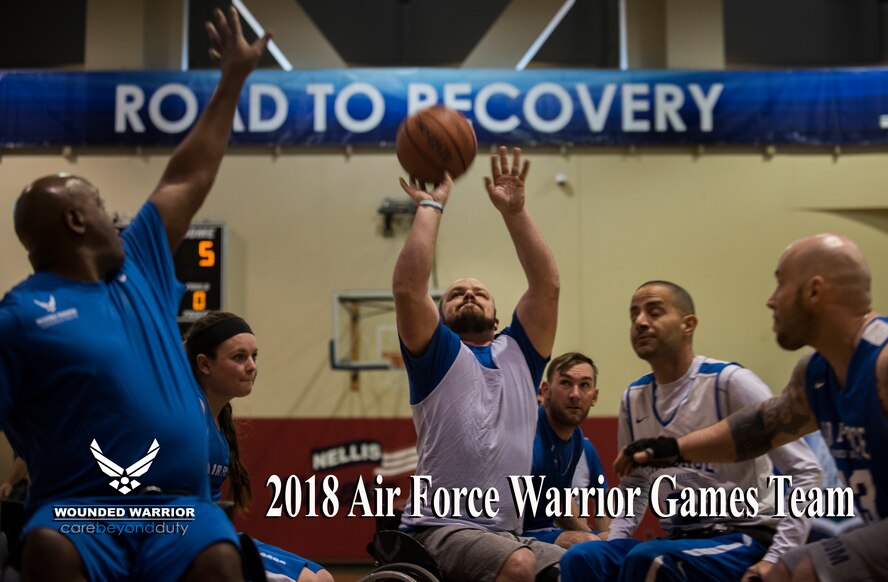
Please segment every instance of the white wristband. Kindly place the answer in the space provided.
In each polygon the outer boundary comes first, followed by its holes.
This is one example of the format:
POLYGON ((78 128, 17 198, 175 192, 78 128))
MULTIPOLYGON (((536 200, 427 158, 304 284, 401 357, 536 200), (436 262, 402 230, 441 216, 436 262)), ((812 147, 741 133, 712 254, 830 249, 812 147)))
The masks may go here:
POLYGON ((436 209, 443 214, 444 208, 442 204, 438 202, 433 200, 426 199, 419 202, 418 206, 428 206, 436 209))

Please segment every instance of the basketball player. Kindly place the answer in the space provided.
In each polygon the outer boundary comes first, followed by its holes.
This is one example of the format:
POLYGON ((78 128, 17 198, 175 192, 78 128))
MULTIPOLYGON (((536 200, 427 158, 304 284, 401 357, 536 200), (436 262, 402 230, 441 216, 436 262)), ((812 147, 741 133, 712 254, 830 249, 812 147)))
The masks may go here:
POLYGON ((636 442, 619 456, 614 466, 620 473, 639 463, 670 463, 676 460, 732 462, 752 458, 819 428, 846 482, 854 491, 856 503, 868 525, 848 533, 801 547, 784 554, 769 580, 875 580, 888 578, 888 556, 883 547, 888 528, 888 453, 884 445, 888 440, 888 319, 871 311, 870 270, 860 249, 848 238, 833 234, 822 234, 794 241, 782 254, 776 268, 777 285, 767 304, 772 309, 777 343, 785 349, 794 350, 809 345, 817 351, 801 358, 782 394, 738 412, 718 424, 681 437, 636 442))
MULTIPOLYGON (((208 406, 207 417, 210 442, 209 472, 211 498, 215 501, 221 500, 223 482, 228 478, 236 507, 245 511, 251 498, 250 478, 241 460, 237 429, 232 414, 231 399, 251 394, 258 371, 258 348, 255 335, 247 322, 234 314, 214 311, 197 320, 188 331, 185 340, 186 353, 193 372, 206 396, 208 406)), ((306 559, 277 547, 254 539, 267 577, 278 582, 333 582, 333 577, 323 567, 306 559)))
MULTIPOLYGON (((533 462, 531 474, 535 477, 544 477, 542 489, 556 488, 560 490, 572 487, 576 470, 582 462, 589 473, 585 444, 591 446, 591 458, 598 463, 591 476, 596 487, 598 475, 603 474, 596 450, 584 436, 579 426, 597 400, 597 368, 592 360, 580 352, 568 352, 553 359, 548 366, 546 377, 539 388, 543 404, 539 406, 536 437, 534 441, 533 462)), ((525 508, 524 527, 523 535, 560 546, 566 549, 577 543, 599 539, 590 529, 587 522, 574 511, 573 516, 556 519, 545 514, 541 505, 535 516, 530 508, 525 508)))
POLYGON ((542 578, 556 580, 561 548, 516 535, 522 526, 508 488, 508 475, 529 475, 536 422, 536 393, 554 341, 560 280, 553 257, 526 210, 524 187, 529 165, 515 147, 511 164, 504 146, 492 160, 492 177, 485 179, 488 195, 505 222, 529 285, 517 304, 510 326, 497 333, 498 323, 494 301, 487 287, 475 278, 463 278, 451 284, 437 306, 427 290, 438 231, 452 185, 449 175, 431 193, 401 180, 402 187, 418 205, 414 222, 394 270, 393 288, 399 334, 410 385, 410 398, 417 435, 418 475, 430 476, 433 490, 440 488, 495 488, 500 492, 496 515, 470 517, 464 497, 459 505, 460 516, 437 517, 427 502, 414 509, 415 491, 409 501, 401 522, 430 551, 447 580, 480 581, 484 580, 529 581, 543 571, 542 578))
POLYGON ((24 531, 23 578, 31 580, 234 580, 243 578, 234 529, 222 511, 210 501, 206 471, 208 448, 200 395, 181 346, 175 317, 184 288, 175 278, 171 256, 210 189, 226 149, 236 105, 244 82, 262 55, 267 37, 250 44, 243 39, 237 13, 232 7, 227 17, 219 10, 207 28, 222 74, 215 92, 189 135, 173 153, 157 188, 120 237, 95 187, 82 178, 62 174, 40 178, 25 188, 14 208, 15 231, 27 251, 35 273, 8 293, 0 306, 0 424, 32 473, 24 531), (186 523, 184 536, 148 534, 144 522, 90 522, 102 531, 79 533, 83 522, 54 521, 53 507, 93 508, 128 504, 193 507, 194 520, 186 523), (108 527, 129 525, 145 533, 123 533, 108 527))
MULTIPOLYGON (((621 516, 612 521, 607 543, 593 542, 573 547, 561 561, 564 580, 703 580, 737 580, 744 576, 758 576, 770 569, 782 553, 806 541, 809 520, 790 517, 774 519, 775 490, 766 483, 774 462, 782 474, 793 476, 793 490, 820 486, 820 471, 812 452, 800 441, 771 451, 769 460, 764 455, 739 464, 683 464, 665 471, 638 469, 621 480, 621 488, 639 487, 642 494, 637 499, 633 517, 621 516), (726 503, 708 510, 708 515, 690 515, 696 504, 682 511, 682 488, 694 492, 742 489, 744 496, 731 516, 726 503), (672 510, 661 500, 658 509, 669 516, 661 518, 661 525, 670 537, 643 543, 629 538, 642 518, 649 498, 656 495, 658 500, 673 498, 677 508, 672 510), (755 487, 757 508, 746 502, 745 492, 755 487), (676 482, 660 479, 652 492, 655 480, 664 475, 676 482)), ((632 383, 626 391, 620 409, 618 441, 621 447, 640 437, 683 434, 710 424, 749 404, 767 400, 771 391, 756 375, 738 365, 695 355, 692 343, 698 320, 692 299, 685 289, 669 281, 652 281, 639 286, 630 303, 630 338, 635 353, 649 364, 653 372, 632 383)))
MULTIPOLYGON (((598 450, 588 437, 583 436, 583 452, 575 470, 571 486, 579 488, 601 488, 603 492, 607 492, 608 484, 598 450)), ((607 538, 611 518, 605 514, 600 516, 596 512, 594 520, 595 528, 593 532, 599 539, 603 540, 607 538)))

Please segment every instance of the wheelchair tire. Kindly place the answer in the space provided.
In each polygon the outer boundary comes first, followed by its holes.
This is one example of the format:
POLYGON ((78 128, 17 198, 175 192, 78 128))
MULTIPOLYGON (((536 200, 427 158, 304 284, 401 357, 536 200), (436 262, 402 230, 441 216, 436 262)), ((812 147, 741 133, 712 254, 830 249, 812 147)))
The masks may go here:
POLYGON ((401 562, 386 564, 375 569, 358 582, 398 581, 399 582, 440 582, 440 579, 427 570, 414 564, 401 562))

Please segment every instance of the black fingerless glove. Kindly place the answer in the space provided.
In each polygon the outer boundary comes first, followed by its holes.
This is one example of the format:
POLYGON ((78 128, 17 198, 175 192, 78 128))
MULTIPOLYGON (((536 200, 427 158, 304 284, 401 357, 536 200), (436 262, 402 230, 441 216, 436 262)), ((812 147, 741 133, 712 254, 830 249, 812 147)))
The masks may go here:
POLYGON ((643 466, 660 467, 666 467, 674 465, 684 461, 680 454, 677 440, 672 437, 658 437, 656 438, 647 438, 638 440, 632 443, 623 449, 623 454, 637 465, 643 466), (647 451, 652 457, 647 463, 638 463, 634 461, 633 455, 638 452, 647 451))

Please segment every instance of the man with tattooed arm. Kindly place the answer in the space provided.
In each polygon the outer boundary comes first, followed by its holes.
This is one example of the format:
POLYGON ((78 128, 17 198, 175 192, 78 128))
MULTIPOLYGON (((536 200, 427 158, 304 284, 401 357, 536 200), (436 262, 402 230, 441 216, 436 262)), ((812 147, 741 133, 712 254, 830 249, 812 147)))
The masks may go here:
POLYGON ((860 249, 851 240, 835 234, 821 234, 796 241, 783 252, 776 269, 777 286, 767 303, 774 313, 774 329, 779 345, 788 351, 811 345, 816 351, 800 359, 784 392, 770 400, 746 408, 709 427, 678 438, 642 439, 625 448, 614 465, 619 475, 639 465, 664 466, 680 461, 700 462, 705 461, 724 462, 748 460, 818 429, 823 435, 867 525, 845 534, 796 548, 782 556, 780 562, 768 574, 765 580, 867 580, 888 578, 888 554, 884 550, 884 539, 888 531, 888 448, 876 446, 888 441, 888 319, 871 311, 870 270, 860 249))

